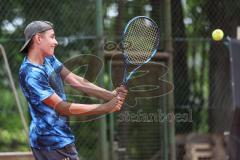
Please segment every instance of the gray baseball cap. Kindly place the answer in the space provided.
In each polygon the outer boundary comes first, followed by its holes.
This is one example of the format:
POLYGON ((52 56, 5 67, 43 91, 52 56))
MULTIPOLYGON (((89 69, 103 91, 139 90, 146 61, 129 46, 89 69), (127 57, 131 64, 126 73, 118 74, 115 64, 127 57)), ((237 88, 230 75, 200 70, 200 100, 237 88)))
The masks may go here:
POLYGON ((37 35, 35 34, 40 33, 48 30, 53 29, 53 24, 51 22, 45 21, 34 21, 30 23, 26 26, 26 27, 24 31, 25 38, 25 42, 21 49, 20 50, 21 53, 27 53, 28 51, 29 44, 34 35, 37 35))

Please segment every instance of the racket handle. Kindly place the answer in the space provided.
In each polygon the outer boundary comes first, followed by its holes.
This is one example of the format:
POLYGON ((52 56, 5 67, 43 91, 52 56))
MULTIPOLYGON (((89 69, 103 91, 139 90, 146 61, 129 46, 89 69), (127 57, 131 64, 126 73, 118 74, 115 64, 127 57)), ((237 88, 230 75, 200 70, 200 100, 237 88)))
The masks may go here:
POLYGON ((125 87, 127 87, 127 81, 125 81, 120 84, 123 85, 125 87))

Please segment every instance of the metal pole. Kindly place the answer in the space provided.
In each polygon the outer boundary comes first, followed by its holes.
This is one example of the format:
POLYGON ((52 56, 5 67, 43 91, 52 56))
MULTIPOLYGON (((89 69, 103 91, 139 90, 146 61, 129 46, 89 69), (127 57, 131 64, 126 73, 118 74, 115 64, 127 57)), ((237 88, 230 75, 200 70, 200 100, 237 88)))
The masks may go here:
MULTIPOLYGON (((168 124, 167 119, 164 119, 163 124, 163 132, 162 130, 163 138, 163 159, 165 160, 169 160, 168 155, 169 150, 168 137, 168 124)), ((163 114, 166 115, 167 113, 167 99, 165 95, 164 97, 160 97, 160 99, 161 103, 160 103, 163 107, 163 114)), ((163 89, 165 92, 166 90, 166 88, 164 84, 163 89)))
POLYGON ((111 147, 110 151, 111 151, 110 155, 110 159, 113 160, 117 159, 115 158, 115 154, 116 148, 114 140, 114 114, 113 113, 109 115, 110 121, 110 125, 109 123, 110 127, 110 132, 109 130, 110 134, 110 143, 111 147))
MULTIPOLYGON (((173 83, 173 64, 172 57, 173 59, 172 51, 173 53, 172 36, 171 32, 172 34, 171 13, 171 0, 164 0, 165 4, 165 15, 164 13, 165 19, 165 34, 166 32, 165 50, 170 54, 168 64, 169 69, 168 76, 168 80, 173 83)), ((175 131, 175 124, 174 120, 168 123, 169 141, 170 160, 176 160, 176 156, 175 131)), ((168 96, 168 113, 174 113, 174 92, 170 92, 168 96)))
MULTIPOLYGON (((22 123, 27 137, 28 137, 28 127, 26 119, 25 119, 21 104, 19 98, 15 85, 13 80, 12 75, 8 62, 6 54, 4 49, 2 45, 0 45, 0 49, 3 56, 5 65, 7 72, 10 82, 11 87, 13 91, 15 99, 17 104, 18 112, 19 112, 22 123)), ((28 141, 28 138, 27 139, 28 141)))
MULTIPOLYGON (((102 0, 96 0, 96 26, 97 44, 97 56, 101 58, 103 61, 103 52, 101 48, 102 47, 103 39, 103 21, 102 4, 102 0)), ((104 117, 100 119, 100 126, 99 130, 100 134, 100 158, 98 159, 108 160, 108 148, 107 137, 107 133, 106 116, 104 116, 104 117)), ((101 71, 99 78, 100 78, 99 81, 98 80, 100 86, 103 86, 103 71, 101 71)))
MULTIPOLYGON (((160 26, 161 30, 160 29, 160 34, 162 38, 160 40, 160 44, 159 48, 160 50, 164 50, 165 49, 165 45, 166 41, 165 42, 166 36, 165 31, 167 27, 166 28, 165 21, 166 18, 165 13, 165 1, 160 1, 160 9, 159 13, 160 23, 159 22, 160 26)), ((161 148, 163 156, 163 160, 169 160, 169 146, 168 127, 168 123, 166 119, 164 119, 163 122, 162 126, 162 130, 161 132, 163 137, 162 140, 163 147, 161 148)), ((167 96, 164 96, 160 97, 160 106, 162 106, 164 116, 165 115, 166 115, 168 111, 167 108, 167 103, 168 99, 167 96)), ((165 91, 167 90, 165 84, 163 87, 164 92, 165 91)), ((163 78, 167 81, 168 77, 163 78)), ((166 65, 168 65, 168 62, 166 62, 166 65)))
POLYGON ((165 50, 170 53, 172 53, 173 49, 172 42, 172 28, 171 24, 172 26, 171 21, 171 0, 164 0, 165 8, 164 18, 165 24, 164 22, 165 26, 165 50))

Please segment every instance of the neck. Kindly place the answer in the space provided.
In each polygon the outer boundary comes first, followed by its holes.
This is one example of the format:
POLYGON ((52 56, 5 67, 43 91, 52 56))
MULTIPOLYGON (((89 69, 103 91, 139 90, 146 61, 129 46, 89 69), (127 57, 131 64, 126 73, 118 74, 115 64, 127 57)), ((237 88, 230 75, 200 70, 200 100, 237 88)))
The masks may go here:
POLYGON ((39 50, 34 49, 30 49, 28 52, 28 55, 27 56, 30 62, 34 64, 37 64, 42 65, 44 62, 44 57, 39 50))

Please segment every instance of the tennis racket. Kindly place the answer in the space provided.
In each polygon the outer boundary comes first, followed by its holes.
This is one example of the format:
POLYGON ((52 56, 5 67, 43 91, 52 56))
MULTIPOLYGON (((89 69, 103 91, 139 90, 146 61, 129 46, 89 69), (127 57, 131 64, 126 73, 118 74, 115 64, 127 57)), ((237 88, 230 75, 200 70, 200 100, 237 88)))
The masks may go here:
POLYGON ((147 17, 143 16, 137 16, 130 20, 124 29, 123 34, 122 32, 121 46, 124 62, 124 73, 122 83, 126 87, 128 82, 129 81, 136 71, 143 65, 149 62, 154 55, 156 54, 158 45, 159 45, 159 29, 156 23, 151 19, 147 17), (129 74, 128 72, 128 65, 132 65, 136 66, 129 74))

